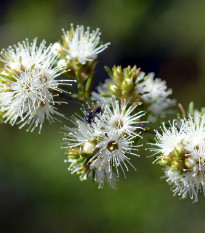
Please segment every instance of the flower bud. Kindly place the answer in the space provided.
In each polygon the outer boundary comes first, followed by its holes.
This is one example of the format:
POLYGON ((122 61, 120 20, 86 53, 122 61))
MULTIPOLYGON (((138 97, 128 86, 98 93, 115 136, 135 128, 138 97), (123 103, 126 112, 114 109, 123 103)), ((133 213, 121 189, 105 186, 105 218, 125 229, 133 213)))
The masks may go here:
POLYGON ((194 157, 189 157, 185 159, 185 166, 190 169, 191 168, 192 168, 196 165, 196 161, 192 158, 194 157))
POLYGON ((113 69, 113 77, 117 84, 120 85, 123 80, 124 76, 121 66, 116 66, 118 67, 114 66, 113 69))
POLYGON ((171 167, 173 172, 174 171, 181 171, 183 168, 183 162, 181 161, 173 161, 171 167))
POLYGON ((185 154, 185 151, 183 147, 182 146, 178 146, 174 148, 173 153, 178 159, 180 159, 184 158, 185 154))
POLYGON ((55 42, 57 43, 54 43, 51 49, 51 50, 53 54, 53 55, 58 56, 62 50, 62 48, 60 44, 61 43, 55 42))
POLYGON ((133 79, 127 79, 129 78, 125 79, 122 83, 122 90, 126 93, 127 93, 131 92, 134 87, 132 80, 133 79))
POLYGON ((87 141, 89 142, 86 142, 83 146, 83 150, 81 151, 87 154, 92 154, 94 149, 95 149, 96 145, 94 143, 87 141))
POLYGON ((162 159, 158 162, 160 165, 168 165, 172 163, 172 156, 170 155, 164 155, 160 158, 162 159))
POLYGON ((67 64, 66 60, 64 59, 60 59, 57 64, 57 66, 63 69, 66 68, 67 64))
POLYGON ((112 95, 113 95, 118 98, 120 98, 122 94, 120 89, 116 84, 112 83, 108 86, 108 87, 112 95))

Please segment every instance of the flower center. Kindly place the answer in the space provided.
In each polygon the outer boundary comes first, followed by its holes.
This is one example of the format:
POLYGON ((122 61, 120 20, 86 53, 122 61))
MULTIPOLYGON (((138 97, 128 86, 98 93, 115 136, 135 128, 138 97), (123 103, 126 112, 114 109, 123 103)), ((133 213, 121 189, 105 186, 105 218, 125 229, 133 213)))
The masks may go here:
POLYGON ((113 122, 115 123, 113 125, 118 128, 119 128, 119 129, 123 127, 123 125, 124 125, 122 120, 120 119, 117 120, 113 122))
POLYGON ((45 76, 41 76, 40 78, 42 82, 42 83, 46 83, 48 80, 47 76, 43 75, 45 76))
POLYGON ((110 141, 107 145, 107 149, 111 152, 116 151, 119 149, 119 146, 116 141, 110 141))

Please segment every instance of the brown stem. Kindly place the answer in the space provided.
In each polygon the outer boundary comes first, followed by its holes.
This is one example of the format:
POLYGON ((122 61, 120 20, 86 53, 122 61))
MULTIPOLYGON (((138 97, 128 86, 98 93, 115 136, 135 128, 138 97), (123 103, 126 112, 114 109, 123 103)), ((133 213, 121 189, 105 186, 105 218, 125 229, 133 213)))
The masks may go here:
POLYGON ((182 104, 180 103, 178 103, 178 106, 181 111, 184 118, 188 118, 188 116, 182 104))
POLYGON ((124 102, 126 101, 123 99, 121 99, 121 111, 122 113, 124 102))

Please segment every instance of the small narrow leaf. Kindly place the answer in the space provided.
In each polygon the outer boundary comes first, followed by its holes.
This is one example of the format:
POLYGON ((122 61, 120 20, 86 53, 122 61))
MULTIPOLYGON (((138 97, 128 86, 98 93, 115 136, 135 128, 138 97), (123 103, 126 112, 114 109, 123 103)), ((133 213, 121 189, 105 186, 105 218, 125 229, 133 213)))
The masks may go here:
POLYGON ((106 71, 109 75, 112 79, 113 77, 113 73, 111 69, 107 66, 104 67, 106 71))
POLYGON ((189 114, 192 116, 194 115, 194 103, 192 100, 189 104, 188 109, 189 114))

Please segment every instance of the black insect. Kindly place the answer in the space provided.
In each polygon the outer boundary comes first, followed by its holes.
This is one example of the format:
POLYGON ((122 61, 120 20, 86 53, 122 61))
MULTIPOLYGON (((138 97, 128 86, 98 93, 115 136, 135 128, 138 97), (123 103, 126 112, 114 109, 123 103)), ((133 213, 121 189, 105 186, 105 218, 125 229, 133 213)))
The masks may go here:
POLYGON ((86 122, 90 124, 94 122, 95 122, 95 118, 98 118, 99 120, 99 116, 97 116, 103 112, 103 110, 101 106, 97 106, 92 109, 91 108, 87 110, 89 111, 86 112, 86 116, 85 118, 86 122))

